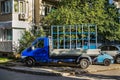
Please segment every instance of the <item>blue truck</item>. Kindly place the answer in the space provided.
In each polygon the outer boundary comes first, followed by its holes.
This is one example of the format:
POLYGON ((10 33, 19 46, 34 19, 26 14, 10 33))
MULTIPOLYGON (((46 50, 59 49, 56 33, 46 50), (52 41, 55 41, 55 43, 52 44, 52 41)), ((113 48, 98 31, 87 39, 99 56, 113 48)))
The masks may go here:
POLYGON ((96 31, 94 32, 92 31, 94 30, 89 28, 95 28, 93 29, 97 30, 95 24, 94 26, 92 25, 88 26, 87 24, 87 29, 89 29, 88 31, 84 31, 84 27, 86 27, 86 25, 78 26, 78 25, 76 26, 66 26, 68 27, 62 26, 52 26, 51 29, 51 37, 40 37, 33 41, 30 47, 25 49, 21 54, 21 56, 23 60, 27 66, 32 66, 36 64, 34 63, 60 63, 58 62, 72 63, 76 64, 78 66, 83 69, 87 68, 90 64, 94 63, 98 63, 103 64, 107 66, 113 63, 113 58, 109 55, 105 53, 101 53, 99 49, 97 49, 97 44, 96 46, 97 38, 96 31), (87 35, 87 37, 80 37, 78 36, 83 36, 81 35, 87 35), (84 42, 86 41, 87 43, 84 42), (94 42, 95 44, 92 43, 94 42), (90 31, 91 29, 91 33, 90 31), (74 37, 75 36, 77 37, 74 37))

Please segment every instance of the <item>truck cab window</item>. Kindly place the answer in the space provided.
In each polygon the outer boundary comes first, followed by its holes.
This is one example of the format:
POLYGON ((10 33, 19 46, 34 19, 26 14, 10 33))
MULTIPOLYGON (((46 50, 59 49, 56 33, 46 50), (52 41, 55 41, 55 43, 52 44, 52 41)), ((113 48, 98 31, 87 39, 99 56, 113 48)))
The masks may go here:
POLYGON ((39 40, 39 42, 38 40, 36 44, 34 44, 35 49, 36 48, 43 48, 44 46, 44 40, 39 40))
POLYGON ((37 44, 38 46, 38 48, 43 48, 44 46, 44 40, 39 40, 37 44))

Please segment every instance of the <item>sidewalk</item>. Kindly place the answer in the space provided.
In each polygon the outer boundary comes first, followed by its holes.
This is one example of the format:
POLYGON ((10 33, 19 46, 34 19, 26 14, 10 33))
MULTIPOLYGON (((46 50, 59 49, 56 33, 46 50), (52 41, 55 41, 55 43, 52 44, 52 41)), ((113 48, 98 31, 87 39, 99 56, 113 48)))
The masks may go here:
POLYGON ((74 67, 62 67, 48 66, 43 66, 29 67, 24 66, 22 63, 18 62, 12 62, 10 63, 5 65, 1 65, 0 63, 0 68, 5 69, 12 71, 20 72, 25 73, 33 74, 37 75, 41 75, 54 76, 64 76, 75 75, 79 75, 85 73, 93 73, 103 71, 112 70, 116 69, 120 69, 120 64, 112 64, 109 66, 95 65, 91 65, 86 69, 82 69, 74 67))

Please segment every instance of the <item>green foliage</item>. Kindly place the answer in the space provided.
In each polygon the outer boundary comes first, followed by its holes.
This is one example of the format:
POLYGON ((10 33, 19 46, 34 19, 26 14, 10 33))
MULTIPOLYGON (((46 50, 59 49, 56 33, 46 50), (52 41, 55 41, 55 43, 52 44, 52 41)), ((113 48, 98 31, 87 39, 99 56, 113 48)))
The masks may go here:
POLYGON ((67 25, 74 24, 80 24, 85 23, 89 24, 87 23, 96 24, 98 27, 98 31, 99 35, 104 35, 103 38, 103 39, 114 40, 119 40, 120 38, 120 24, 118 22, 118 17, 119 15, 117 10, 115 6, 113 5, 108 4, 107 0, 61 0, 60 4, 59 5, 58 9, 57 9, 53 11, 47 16, 45 17, 43 22, 44 24, 48 24, 48 26, 55 25, 62 25, 69 24, 67 25))
POLYGON ((19 49, 19 53, 21 53, 25 48, 30 47, 32 42, 38 37, 44 36, 46 34, 42 31, 44 30, 39 29, 41 30, 35 31, 33 34, 33 31, 25 31, 23 34, 23 35, 19 41, 20 45, 19 49))
POLYGON ((31 45, 31 43, 35 38, 29 31, 25 31, 22 37, 19 41, 20 45, 19 50, 20 54, 22 50, 23 52, 23 50, 31 45))

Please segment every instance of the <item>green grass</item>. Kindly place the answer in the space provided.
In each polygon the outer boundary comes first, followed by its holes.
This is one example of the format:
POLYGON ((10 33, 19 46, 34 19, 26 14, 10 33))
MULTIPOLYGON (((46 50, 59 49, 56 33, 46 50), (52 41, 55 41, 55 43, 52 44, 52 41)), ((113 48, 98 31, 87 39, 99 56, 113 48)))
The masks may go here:
POLYGON ((6 58, 0 57, 0 63, 6 63, 12 60, 8 58, 6 58))

